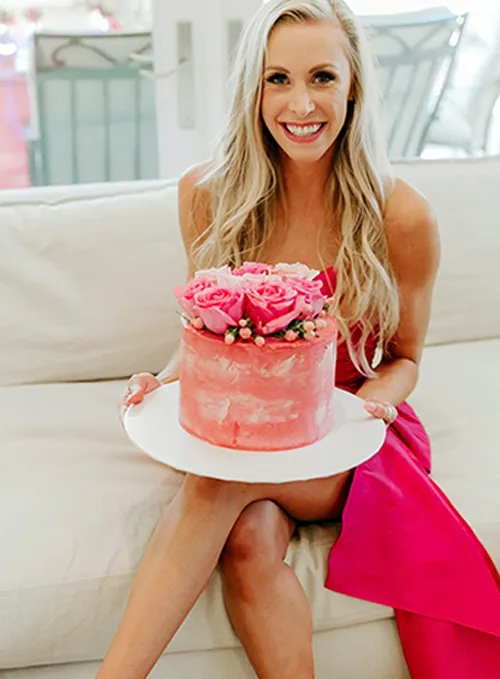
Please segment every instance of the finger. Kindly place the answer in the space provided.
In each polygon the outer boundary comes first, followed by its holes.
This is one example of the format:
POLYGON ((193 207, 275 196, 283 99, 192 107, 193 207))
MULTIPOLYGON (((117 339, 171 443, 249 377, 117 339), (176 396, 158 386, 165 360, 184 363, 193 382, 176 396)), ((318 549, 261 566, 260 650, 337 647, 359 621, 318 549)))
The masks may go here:
POLYGON ((130 394, 135 394, 139 392, 144 391, 145 387, 144 383, 141 381, 142 382, 136 381, 135 380, 130 382, 129 383, 127 387, 127 392, 130 394))
POLYGON ((143 388, 139 388, 129 393, 126 397, 124 401, 125 405, 136 405, 142 402, 144 398, 144 393, 145 393, 143 388))
POLYGON ((144 393, 145 394, 147 394, 155 390, 160 384, 155 378, 153 378, 149 380, 143 385, 144 393))
POLYGON ((387 401, 367 401, 364 406, 368 412, 378 419, 383 419, 386 424, 391 424, 398 418, 398 412, 395 406, 391 403, 387 401))
POLYGON ((397 419, 398 415, 398 410, 393 404, 389 403, 387 405, 386 403, 387 410, 388 412, 386 417, 384 418, 387 424, 392 424, 397 419))
POLYGON ((126 389, 123 395, 124 402, 130 400, 134 403, 137 395, 143 395, 145 391, 145 385, 143 380, 136 377, 132 377, 129 381, 126 389))
POLYGON ((149 375, 145 373, 139 373, 131 376, 127 384, 127 390, 130 392, 136 391, 139 389, 144 390, 148 380, 149 375))
POLYGON ((384 419, 388 415, 386 406, 378 402, 370 401, 365 402, 365 409, 374 417, 378 419, 384 419))

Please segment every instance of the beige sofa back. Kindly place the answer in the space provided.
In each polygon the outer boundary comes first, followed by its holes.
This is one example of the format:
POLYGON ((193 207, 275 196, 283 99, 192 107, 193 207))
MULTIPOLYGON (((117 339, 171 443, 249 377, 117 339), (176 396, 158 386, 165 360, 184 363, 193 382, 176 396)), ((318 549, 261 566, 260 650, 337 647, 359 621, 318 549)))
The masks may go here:
POLYGON ((436 286, 431 320, 426 344, 437 344, 468 341, 500 337, 500 156, 476 159, 401 162, 396 167, 398 175, 418 188, 432 203, 439 218, 442 253, 441 265, 436 286))
POLYGON ((177 341, 179 320, 175 312, 172 287, 185 278, 183 249, 178 236, 176 187, 163 182, 30 190, 0 194, 0 385, 118 378, 142 370, 159 371, 165 364, 177 341))
MULTIPOLYGON (((178 230, 175 182, 158 181, 26 190, 0 193, 0 385, 119 378, 143 370, 158 372, 167 361, 179 337, 179 321, 172 289, 186 278, 185 258, 178 230)), ((435 206, 440 222, 443 255, 427 343, 434 344, 500 337, 500 157, 477 160, 451 161, 418 161, 398 164, 395 171, 422 191, 435 206)))

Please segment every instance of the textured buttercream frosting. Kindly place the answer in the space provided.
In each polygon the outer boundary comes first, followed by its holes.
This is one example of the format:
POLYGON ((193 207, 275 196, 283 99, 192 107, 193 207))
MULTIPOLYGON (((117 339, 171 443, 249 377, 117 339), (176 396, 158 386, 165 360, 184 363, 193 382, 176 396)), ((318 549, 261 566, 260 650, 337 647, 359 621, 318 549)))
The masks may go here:
POLYGON ((186 326, 183 331, 179 415, 180 424, 189 433, 212 444, 224 447, 260 451, 286 450, 311 444, 326 435, 334 425, 333 396, 337 340, 337 324, 329 317, 326 325, 313 340, 297 340, 292 343, 270 337, 262 348, 251 342, 238 341, 228 346, 221 337, 186 326))

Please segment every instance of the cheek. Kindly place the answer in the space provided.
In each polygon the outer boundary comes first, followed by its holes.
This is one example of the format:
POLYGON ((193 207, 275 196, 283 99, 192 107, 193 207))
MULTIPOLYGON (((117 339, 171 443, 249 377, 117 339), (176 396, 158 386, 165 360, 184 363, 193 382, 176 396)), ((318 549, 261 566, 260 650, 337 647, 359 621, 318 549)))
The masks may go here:
POLYGON ((343 93, 338 92, 332 94, 323 101, 322 107, 325 112, 327 112, 330 118, 335 121, 336 125, 342 125, 346 115, 348 107, 348 102, 347 95, 343 93))
POLYGON ((264 120, 268 126, 272 124, 277 115, 279 111, 279 102, 277 98, 274 93, 270 92, 264 92, 261 101, 261 110, 262 116, 264 120))

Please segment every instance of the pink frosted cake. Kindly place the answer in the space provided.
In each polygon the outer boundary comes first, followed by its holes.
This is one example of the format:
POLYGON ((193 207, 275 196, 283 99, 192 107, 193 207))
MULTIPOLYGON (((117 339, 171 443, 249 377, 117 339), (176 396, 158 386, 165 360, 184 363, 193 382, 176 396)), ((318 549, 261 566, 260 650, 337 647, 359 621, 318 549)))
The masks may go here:
POLYGON ((337 324, 327 313, 328 301, 321 291, 321 283, 313 279, 317 273, 300 264, 269 266, 247 262, 238 269, 223 268, 197 272, 194 279, 175 292, 184 313, 180 383, 179 422, 187 432, 214 445, 241 450, 268 451, 292 449, 313 443, 328 434, 334 423, 333 396, 337 338, 337 324))

